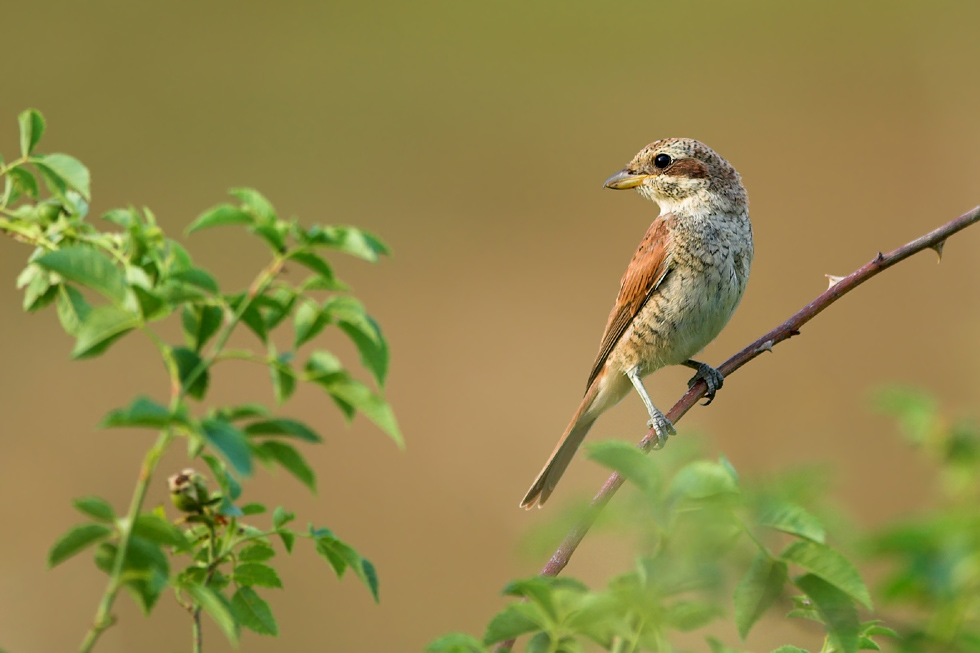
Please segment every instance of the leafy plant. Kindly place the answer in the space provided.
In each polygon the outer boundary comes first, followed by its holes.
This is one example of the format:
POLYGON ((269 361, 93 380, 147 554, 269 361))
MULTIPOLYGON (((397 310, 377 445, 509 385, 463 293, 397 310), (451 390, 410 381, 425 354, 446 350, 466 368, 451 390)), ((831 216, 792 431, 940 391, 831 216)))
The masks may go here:
POLYGON ((157 348, 170 382, 170 396, 164 401, 140 394, 127 406, 108 412, 101 427, 156 430, 157 437, 145 457, 129 507, 120 515, 104 497, 81 497, 73 503, 85 520, 67 531, 50 550, 47 563, 52 567, 94 546, 96 566, 110 576, 94 621, 79 650, 88 651, 113 622, 112 606, 124 587, 147 614, 169 588, 192 615, 195 651, 202 650, 200 614, 205 611, 234 643, 242 627, 270 636, 279 633, 275 618, 260 593, 283 585, 272 563, 279 545, 289 554, 297 538, 308 539, 339 576, 351 569, 378 600, 378 581, 373 564, 325 527, 292 528, 294 514, 279 506, 270 513, 261 502, 242 503, 242 480, 254 474, 255 462, 284 469, 313 491, 316 475, 295 443, 320 443, 321 437, 310 425, 276 414, 263 404, 206 405, 213 367, 235 359, 267 367, 275 404, 284 404, 301 381, 320 387, 349 421, 361 412, 402 447, 402 435, 382 391, 388 370, 389 348, 380 327, 335 275, 323 253, 338 252, 374 262, 388 250, 376 237, 350 226, 302 226, 297 219, 283 220, 264 196, 249 187, 231 190, 234 200, 203 212, 186 232, 235 224, 265 242, 272 258, 247 289, 229 292, 176 241, 165 236, 149 208, 112 209, 103 216, 113 229, 103 232, 88 222, 91 174, 81 162, 65 153, 39 154, 36 150, 47 125, 38 111, 20 113, 20 156, 6 163, 0 156, 0 231, 34 248, 16 284, 24 291, 23 309, 33 312, 53 304, 63 329, 76 339, 71 356, 80 360, 105 354, 122 336, 141 331, 157 348), (191 467, 169 478, 170 492, 180 516, 170 519, 162 506, 147 510, 144 499, 162 455, 180 438, 186 442, 189 458, 205 465, 211 480, 191 467), (352 341, 374 385, 359 380, 330 352, 313 341, 333 326, 352 341), (156 322, 179 317, 184 343, 168 343, 157 333, 156 322), (229 338, 242 326, 256 337, 254 349, 230 349, 229 338), (272 335, 291 327, 290 346, 280 352, 272 335))
MULTIPOLYGON (((604 590, 592 591, 575 579, 537 577, 510 583, 504 593, 522 600, 508 605, 490 621, 482 640, 456 633, 432 642, 429 651, 475 651, 523 635, 530 635, 527 651, 581 651, 588 641, 608 651, 672 651, 671 633, 695 631, 728 614, 744 639, 761 617, 781 604, 789 617, 814 621, 827 633, 822 652, 878 649, 873 637, 892 632, 873 620, 862 620, 859 611, 872 609, 870 593, 853 564, 830 544, 821 518, 805 507, 807 486, 786 481, 746 485, 725 457, 713 462, 697 456, 698 451, 677 446, 670 455, 650 457, 628 443, 609 441, 590 446, 590 458, 624 476, 638 491, 605 525, 628 529, 639 541, 640 554, 633 570, 613 578, 604 590)), ((713 651, 732 650, 710 637, 707 643, 713 651)), ((779 651, 802 651, 789 645, 779 651)))

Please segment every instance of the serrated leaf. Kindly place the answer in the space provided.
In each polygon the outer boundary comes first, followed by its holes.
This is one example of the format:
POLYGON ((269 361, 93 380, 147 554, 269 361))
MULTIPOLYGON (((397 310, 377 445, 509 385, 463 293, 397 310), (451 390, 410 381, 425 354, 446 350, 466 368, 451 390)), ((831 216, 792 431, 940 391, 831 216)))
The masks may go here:
MULTIPOLYGON (((166 556, 157 544, 134 535, 130 541, 123 565, 124 585, 139 605, 145 615, 149 614, 167 585, 169 577, 169 564, 166 556)), ((118 547, 113 543, 103 542, 96 551, 95 563, 98 568, 106 573, 111 573, 118 547)))
POLYGON ((763 552, 759 552, 754 557, 748 571, 739 583, 734 592, 734 616, 739 635, 744 640, 753 626, 780 596, 783 588, 788 579, 787 566, 785 562, 773 559, 763 552))
POLYGON ((353 227, 345 226, 323 226, 315 225, 306 232, 304 240, 310 245, 329 247, 375 263, 380 255, 389 253, 388 249, 381 240, 369 233, 353 227))
POLYGON ((332 269, 326 261, 321 257, 311 252, 303 251, 298 251, 290 254, 288 259, 296 262, 305 267, 319 276, 327 280, 332 280, 334 277, 332 269))
POLYGON ((179 347, 171 351, 178 370, 178 374, 181 386, 185 394, 198 400, 203 399, 208 389, 210 377, 208 368, 197 353, 187 348, 179 347))
POLYGON ((137 316, 125 310, 107 305, 96 307, 89 311, 76 332, 76 342, 71 355, 75 359, 80 359, 92 357, 102 354, 118 339, 133 329, 139 326, 140 321, 137 316))
POLYGON ((31 157, 30 161, 39 171, 54 175, 63 181, 66 186, 75 190, 87 201, 91 200, 90 183, 90 174, 87 168, 77 159, 69 155, 61 153, 55 153, 42 156, 31 157))
POLYGON ((239 562, 243 563, 248 562, 263 562, 273 558, 275 555, 275 550, 269 545, 262 542, 249 545, 241 549, 237 555, 239 562))
POLYGON ((624 442, 611 440, 592 444, 588 446, 588 458, 615 471, 644 490, 653 490, 659 487, 661 482, 661 473, 655 462, 635 446, 624 442))
POLYGON ((794 579, 794 584, 808 596, 826 626, 830 640, 838 651, 856 651, 858 647, 858 635, 860 624, 857 609, 851 597, 825 580, 813 574, 807 574, 794 579))
POLYGON ((278 506, 273 512, 273 524, 274 528, 279 529, 294 520, 296 516, 293 512, 286 511, 282 506, 278 506))
POLYGON ((217 418, 209 418, 200 422, 204 437, 210 445, 220 452, 236 471, 243 476, 250 476, 252 472, 252 463, 251 454, 246 437, 243 432, 228 422, 217 418))
POLYGON ((786 501, 768 501, 760 509, 758 519, 760 525, 767 526, 786 533, 808 539, 823 545, 825 538, 825 532, 823 526, 817 518, 800 506, 786 501))
POLYGON ((809 541, 800 541, 789 545, 780 555, 781 559, 799 566, 851 596, 868 609, 872 609, 871 597, 857 569, 842 555, 832 548, 809 541))
POLYGON ((292 552, 296 536, 290 529, 279 529, 277 533, 282 541, 288 553, 292 552))
POLYGON ((79 512, 96 520, 104 522, 111 523, 115 521, 116 517, 115 513, 111 505, 104 499, 94 496, 85 496, 73 500, 72 504, 79 512))
POLYGON ((237 621, 243 626, 260 634, 278 636, 278 626, 267 603, 262 599, 249 587, 240 587, 232 599, 231 607, 237 621))
POLYGON ((348 335, 357 348, 363 365, 371 372, 379 386, 383 387, 386 378, 390 356, 388 345, 377 322, 366 312, 361 304, 354 298, 341 296, 332 298, 323 304, 323 313, 338 323, 340 328, 348 335))
POLYGON ((244 431, 248 436, 269 435, 269 436, 278 435, 295 437, 304 441, 317 443, 322 442, 322 437, 305 424, 296 420, 285 418, 274 418, 265 420, 255 421, 245 426, 244 431))
POLYGON ((348 567, 352 570, 369 589, 376 602, 379 600, 377 575, 372 563, 365 559, 350 546, 337 538, 327 529, 318 529, 315 533, 317 552, 330 563, 338 577, 341 578, 348 567))
POLYGON ((48 568, 52 568, 97 542, 107 537, 113 533, 113 528, 102 524, 84 523, 73 527, 59 538, 49 551, 47 560, 48 568))
POLYGON ((238 623, 231 608, 219 594, 210 588, 200 584, 192 583, 181 585, 181 589, 188 593, 198 605, 200 605, 203 609, 219 627, 232 645, 237 646, 239 640, 238 623))
POLYGON ((37 265, 57 273, 67 279, 94 290, 105 296, 117 305, 121 305, 125 302, 128 288, 122 272, 106 257, 93 248, 82 246, 72 246, 44 254, 34 261, 37 265))
POLYGON ((198 230, 219 226, 235 224, 254 224, 254 220, 250 214, 241 209, 228 204, 223 204, 212 208, 200 215, 184 232, 188 235, 198 230))
POLYGON ((57 305, 57 315, 63 328, 68 335, 76 336, 81 325, 92 309, 79 291, 69 284, 61 284, 58 290, 57 305))
POLYGON ((145 396, 141 396, 135 398, 127 407, 110 411, 98 425, 102 428, 137 427, 155 428, 162 429, 171 423, 175 419, 168 409, 145 396))
POLYGON ((45 129, 45 121, 41 113, 34 109, 28 109, 19 114, 18 119, 20 134, 20 141, 21 155, 27 157, 33 150, 42 137, 45 129))
POLYGON ((282 588, 282 582, 274 568, 257 562, 246 562, 235 567, 234 574, 235 582, 240 585, 249 586, 257 586, 271 588, 282 588))
MULTIPOLYGON (((319 383, 343 410, 345 405, 357 410, 366 416, 392 438, 399 448, 404 448, 404 441, 393 412, 385 399, 357 380, 347 377, 319 383)), ((350 417, 349 412, 345 410, 345 415, 350 417)))
POLYGON ((316 491, 315 473, 302 456, 296 449, 284 443, 276 441, 267 441, 255 446, 259 451, 267 455, 277 462, 313 492, 316 491))
POLYGON ((216 482, 221 489, 224 496, 232 501, 237 500, 241 495, 242 488, 239 482, 228 472, 224 463, 215 457, 209 454, 203 454, 201 457, 208 466, 216 482))
POLYGON ((268 244, 275 253, 282 253, 287 249, 283 231, 279 225, 275 224, 259 224, 250 228, 251 232, 257 235, 268 244))

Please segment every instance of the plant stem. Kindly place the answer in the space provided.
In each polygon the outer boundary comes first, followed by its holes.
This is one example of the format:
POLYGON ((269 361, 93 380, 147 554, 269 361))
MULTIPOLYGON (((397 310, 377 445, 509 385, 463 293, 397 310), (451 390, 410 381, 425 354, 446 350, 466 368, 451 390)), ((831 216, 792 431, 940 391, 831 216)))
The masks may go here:
POLYGON ((121 523, 120 541, 113 563, 108 585, 99 604, 94 622, 79 648, 81 653, 89 653, 103 632, 115 622, 110 614, 115 599, 123 584, 122 577, 126 554, 132 535, 133 526, 141 510, 155 468, 173 437, 172 429, 166 429, 160 433, 154 445, 147 453, 143 461, 140 473, 127 515, 121 523))

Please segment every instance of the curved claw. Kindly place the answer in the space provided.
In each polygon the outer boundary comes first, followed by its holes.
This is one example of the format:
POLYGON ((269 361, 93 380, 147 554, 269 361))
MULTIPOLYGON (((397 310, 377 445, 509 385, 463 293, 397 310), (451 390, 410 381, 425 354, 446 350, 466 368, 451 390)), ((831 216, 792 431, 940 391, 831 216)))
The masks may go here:
POLYGON ((692 388, 698 381, 703 379, 707 386, 707 391, 705 395, 706 400, 702 405, 707 406, 713 401, 718 390, 723 387, 724 377, 720 371, 704 363, 699 363, 696 374, 688 381, 688 389, 692 388))
POLYGON ((655 417, 650 419, 647 423, 648 427, 656 432, 657 436, 657 440, 651 448, 657 450, 662 449, 665 445, 670 435, 676 435, 676 429, 668 419, 664 415, 660 414, 655 417))

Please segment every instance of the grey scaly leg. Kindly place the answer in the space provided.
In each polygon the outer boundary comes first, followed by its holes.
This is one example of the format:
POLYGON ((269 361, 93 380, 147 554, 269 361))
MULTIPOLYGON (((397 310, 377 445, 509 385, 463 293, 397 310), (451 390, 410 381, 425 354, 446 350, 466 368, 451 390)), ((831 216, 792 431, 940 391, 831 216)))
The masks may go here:
POLYGON ((641 398, 648 412, 650 419, 647 424, 649 428, 655 429, 657 436, 657 443, 652 447, 655 449, 661 449, 665 444, 669 435, 676 435, 676 429, 661 411, 655 407, 644 386, 638 372, 637 368, 628 371, 627 375, 641 398))
POLYGON ((688 388, 693 387, 698 381, 702 379, 706 382, 707 388, 706 397, 707 401, 703 405, 709 405, 713 400, 717 391, 723 387, 724 377, 721 372, 705 363, 689 359, 682 364, 697 371, 695 375, 688 382, 688 388))

